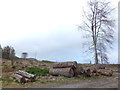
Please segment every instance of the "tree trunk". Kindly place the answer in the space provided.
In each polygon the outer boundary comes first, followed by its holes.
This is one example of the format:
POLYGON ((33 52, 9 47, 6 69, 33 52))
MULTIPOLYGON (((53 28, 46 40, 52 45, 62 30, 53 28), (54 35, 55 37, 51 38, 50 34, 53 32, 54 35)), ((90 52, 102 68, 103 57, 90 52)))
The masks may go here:
POLYGON ((53 68, 68 68, 72 67, 73 68, 77 68, 77 62, 75 61, 71 62, 67 62, 55 63, 53 64, 53 68))
POLYGON ((94 64, 98 64, 98 56, 97 51, 96 42, 94 43, 95 53, 95 61, 96 63, 94 64))
POLYGON ((52 68, 54 69, 50 69, 49 72, 51 75, 59 76, 59 75, 67 77, 73 77, 74 76, 74 72, 72 68, 52 68))
POLYGON ((96 68, 99 69, 98 57, 97 50, 97 46, 96 45, 97 41, 94 41, 94 45, 95 55, 95 60, 96 68))

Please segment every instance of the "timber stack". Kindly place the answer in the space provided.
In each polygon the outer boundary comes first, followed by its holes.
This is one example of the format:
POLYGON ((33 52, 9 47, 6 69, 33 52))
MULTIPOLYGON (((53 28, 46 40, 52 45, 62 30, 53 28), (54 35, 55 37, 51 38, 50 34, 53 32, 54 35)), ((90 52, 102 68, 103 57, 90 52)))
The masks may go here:
POLYGON ((55 63, 53 64, 53 68, 50 69, 49 72, 51 75, 58 76, 72 77, 76 77, 80 75, 89 77, 92 76, 97 76, 101 75, 108 76, 112 76, 113 72, 112 74, 112 71, 108 70, 105 70, 105 65, 100 67, 100 69, 97 69, 95 65, 91 65, 85 66, 84 67, 80 65, 78 66, 77 62, 75 61, 71 62, 65 62, 55 63))
POLYGON ((113 75, 113 71, 111 70, 106 70, 105 68, 105 64, 104 66, 100 66, 100 68, 98 70, 95 65, 89 65, 91 66, 87 66, 83 67, 84 71, 83 75, 86 76, 101 76, 99 75, 108 76, 112 76, 113 75))
POLYGON ((112 76, 113 72, 112 70, 104 70, 100 69, 99 71, 98 69, 98 73, 101 75, 108 76, 112 76))
POLYGON ((17 71, 16 72, 16 73, 11 75, 11 77, 15 78, 17 81, 21 83, 34 82, 36 78, 36 76, 34 75, 21 70, 17 71))
POLYGON ((78 65, 76 61, 73 61, 69 62, 65 62, 55 63, 53 64, 53 68, 50 69, 49 72, 51 75, 57 76, 61 75, 59 76, 72 77, 77 77, 78 75, 82 75, 83 73, 87 73, 89 72, 84 72, 84 71, 83 67, 79 66, 78 65))
POLYGON ((74 61, 72 62, 65 62, 55 63, 53 64, 53 68, 49 70, 49 73, 52 75, 58 76, 61 75, 59 76, 71 77, 76 76, 77 72, 77 66, 78 68, 77 63, 78 62, 74 61))

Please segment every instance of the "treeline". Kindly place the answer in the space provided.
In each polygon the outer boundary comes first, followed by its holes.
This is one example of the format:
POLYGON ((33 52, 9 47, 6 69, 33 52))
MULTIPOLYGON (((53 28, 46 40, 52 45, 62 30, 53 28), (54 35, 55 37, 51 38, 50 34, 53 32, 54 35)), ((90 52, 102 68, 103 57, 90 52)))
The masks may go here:
POLYGON ((16 59, 19 57, 15 56, 15 49, 13 47, 9 46, 4 46, 6 47, 0 49, 2 49, 2 57, 3 59, 7 59, 11 60, 16 59))

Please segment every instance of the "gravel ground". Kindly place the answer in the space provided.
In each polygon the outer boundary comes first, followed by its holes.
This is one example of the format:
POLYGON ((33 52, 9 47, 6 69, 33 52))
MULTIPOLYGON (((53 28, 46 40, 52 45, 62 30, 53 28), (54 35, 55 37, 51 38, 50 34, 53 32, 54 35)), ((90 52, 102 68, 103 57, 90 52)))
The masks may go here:
POLYGON ((109 77, 107 78, 102 79, 88 80, 84 80, 73 83, 67 84, 63 83, 65 84, 57 83, 50 83, 42 87, 39 88, 118 88, 118 77, 109 77))
POLYGON ((85 82, 84 80, 84 82, 80 82, 66 85, 63 85, 56 88, 118 88, 118 78, 114 77, 116 78, 111 78, 103 79, 93 80, 85 82))

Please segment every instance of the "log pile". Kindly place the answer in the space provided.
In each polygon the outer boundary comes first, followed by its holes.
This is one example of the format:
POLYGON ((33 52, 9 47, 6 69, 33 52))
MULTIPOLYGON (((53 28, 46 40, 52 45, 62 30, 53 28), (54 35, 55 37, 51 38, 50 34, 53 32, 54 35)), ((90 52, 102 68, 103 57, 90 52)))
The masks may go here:
POLYGON ((53 64, 53 68, 49 70, 49 73, 52 75, 58 76, 61 75, 59 76, 71 77, 75 76, 77 73, 77 62, 75 61, 71 62, 67 62, 55 63, 53 64))
POLYGON ((53 68, 49 70, 49 73, 54 76, 57 76, 61 75, 59 76, 72 77, 77 77, 79 75, 88 76, 86 77, 90 76, 88 77, 93 76, 97 76, 101 75, 108 76, 112 76, 113 72, 109 70, 105 70, 105 65, 103 66, 98 67, 101 69, 97 69, 95 65, 83 66, 85 67, 79 66, 78 67, 77 62, 73 61, 75 62, 67 62, 55 63, 53 64, 53 68))
POLYGON ((32 74, 28 73, 24 71, 18 70, 20 71, 16 71, 16 73, 11 75, 11 77, 15 78, 17 81, 21 83, 34 82, 36 78, 36 76, 32 74))
POLYGON ((83 76, 91 76, 91 72, 90 68, 84 68, 83 76))
POLYGON ((101 75, 108 76, 112 76, 113 72, 112 70, 98 70, 98 73, 101 75))
POLYGON ((76 66, 78 67, 74 70, 76 75, 74 76, 81 75, 85 72, 84 71, 83 67, 79 66, 76 66))
POLYGON ((101 76, 99 75, 108 76, 112 76, 113 72, 112 70, 105 70, 105 65, 104 68, 98 69, 96 69, 96 67, 92 65, 93 66, 91 66, 84 68, 84 72, 85 76, 101 76))

